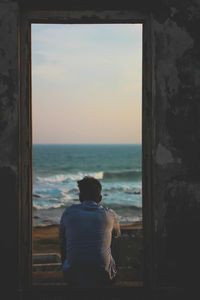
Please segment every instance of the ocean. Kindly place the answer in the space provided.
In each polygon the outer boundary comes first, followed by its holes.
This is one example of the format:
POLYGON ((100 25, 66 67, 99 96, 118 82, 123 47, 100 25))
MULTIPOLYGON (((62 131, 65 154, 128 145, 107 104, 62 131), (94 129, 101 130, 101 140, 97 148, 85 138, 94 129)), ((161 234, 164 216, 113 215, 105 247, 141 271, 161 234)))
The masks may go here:
POLYGON ((73 204, 79 203, 79 199, 77 181, 85 176, 92 176, 100 180, 102 184, 102 199, 101 204, 105 207, 112 208, 118 215, 119 222, 130 222, 137 221, 142 219, 142 186, 141 177, 142 173, 141 158, 142 145, 107 144, 85 145, 81 144, 67 145, 56 145, 38 144, 33 146, 33 225, 36 226, 54 224, 59 224, 61 215, 65 208, 73 204))

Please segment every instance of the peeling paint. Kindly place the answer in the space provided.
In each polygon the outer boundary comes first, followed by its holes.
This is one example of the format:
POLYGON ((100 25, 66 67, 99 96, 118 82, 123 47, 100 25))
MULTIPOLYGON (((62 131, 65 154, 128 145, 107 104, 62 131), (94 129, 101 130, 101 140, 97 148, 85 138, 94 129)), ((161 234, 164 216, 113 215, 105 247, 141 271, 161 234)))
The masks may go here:
POLYGON ((163 109, 170 109, 171 107, 168 101, 168 99, 175 95, 177 93, 180 82, 176 65, 176 60, 182 56, 185 52, 193 46, 194 41, 188 33, 179 27, 178 27, 176 23, 170 20, 167 20, 164 25, 164 26, 154 20, 155 36, 154 38, 157 44, 156 47, 157 64, 155 64, 156 72, 156 81, 160 91, 160 94, 165 102, 163 102, 163 109), (165 35, 163 35, 163 30, 165 31, 165 35))
POLYGON ((164 165, 169 163, 173 163, 174 161, 173 157, 170 151, 165 147, 161 144, 159 143, 157 148, 156 157, 156 162, 161 165, 164 165))

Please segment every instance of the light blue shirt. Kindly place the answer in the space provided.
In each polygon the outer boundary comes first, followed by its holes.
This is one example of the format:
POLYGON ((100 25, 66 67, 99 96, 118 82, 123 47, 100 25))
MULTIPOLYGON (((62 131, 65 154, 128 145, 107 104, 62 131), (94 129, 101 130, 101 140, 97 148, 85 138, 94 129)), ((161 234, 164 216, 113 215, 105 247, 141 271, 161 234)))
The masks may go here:
POLYGON ((64 211, 60 222, 59 233, 61 238, 64 237, 66 241, 66 259, 63 265, 63 271, 65 271, 75 263, 94 264, 104 268, 109 274, 110 278, 114 277, 116 273, 115 261, 114 260, 111 253, 111 245, 112 233, 116 237, 120 236, 120 227, 118 222, 116 213, 111 209, 107 209, 93 201, 83 201, 82 203, 71 206, 64 211))

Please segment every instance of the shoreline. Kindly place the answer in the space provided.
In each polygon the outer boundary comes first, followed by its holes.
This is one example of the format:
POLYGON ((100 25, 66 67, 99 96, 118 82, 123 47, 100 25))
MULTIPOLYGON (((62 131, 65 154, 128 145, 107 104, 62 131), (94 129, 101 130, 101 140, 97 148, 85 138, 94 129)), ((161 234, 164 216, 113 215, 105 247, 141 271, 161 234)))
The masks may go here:
MULTIPOLYGON (((123 222, 119 223, 120 227, 120 229, 127 229, 131 230, 138 229, 142 229, 142 221, 136 221, 132 222, 123 222)), ((40 224, 42 225, 33 226, 33 232, 36 231, 44 229, 45 231, 45 229, 49 229, 49 230, 54 228, 58 228, 59 226, 59 224, 40 224)))
MULTIPOLYGON (((51 252, 52 253, 56 253, 60 252, 59 235, 59 225, 54 224, 50 225, 49 225, 33 227, 32 234, 33 252, 34 254, 39 253, 47 253, 51 252)), ((137 237, 141 238, 143 235, 142 226, 142 222, 140 221, 134 221, 136 222, 128 223, 120 223, 121 237, 127 237, 127 236, 131 237, 131 236, 136 238, 137 237)))

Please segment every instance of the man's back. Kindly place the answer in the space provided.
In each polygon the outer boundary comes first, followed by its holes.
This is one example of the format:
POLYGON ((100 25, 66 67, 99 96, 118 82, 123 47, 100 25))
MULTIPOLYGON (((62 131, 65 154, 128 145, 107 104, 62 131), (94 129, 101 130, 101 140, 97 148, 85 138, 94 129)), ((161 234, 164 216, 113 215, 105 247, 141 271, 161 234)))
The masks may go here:
POLYGON ((111 242, 113 230, 114 230, 116 235, 120 235, 119 223, 118 225, 116 214, 112 210, 104 208, 93 201, 89 201, 85 200, 81 204, 73 205, 65 210, 62 216, 60 224, 60 236, 66 239, 66 258, 63 265, 63 272, 78 264, 91 265, 95 265, 105 269, 109 274, 110 278, 114 277, 116 272, 115 263, 111 254, 111 242))

